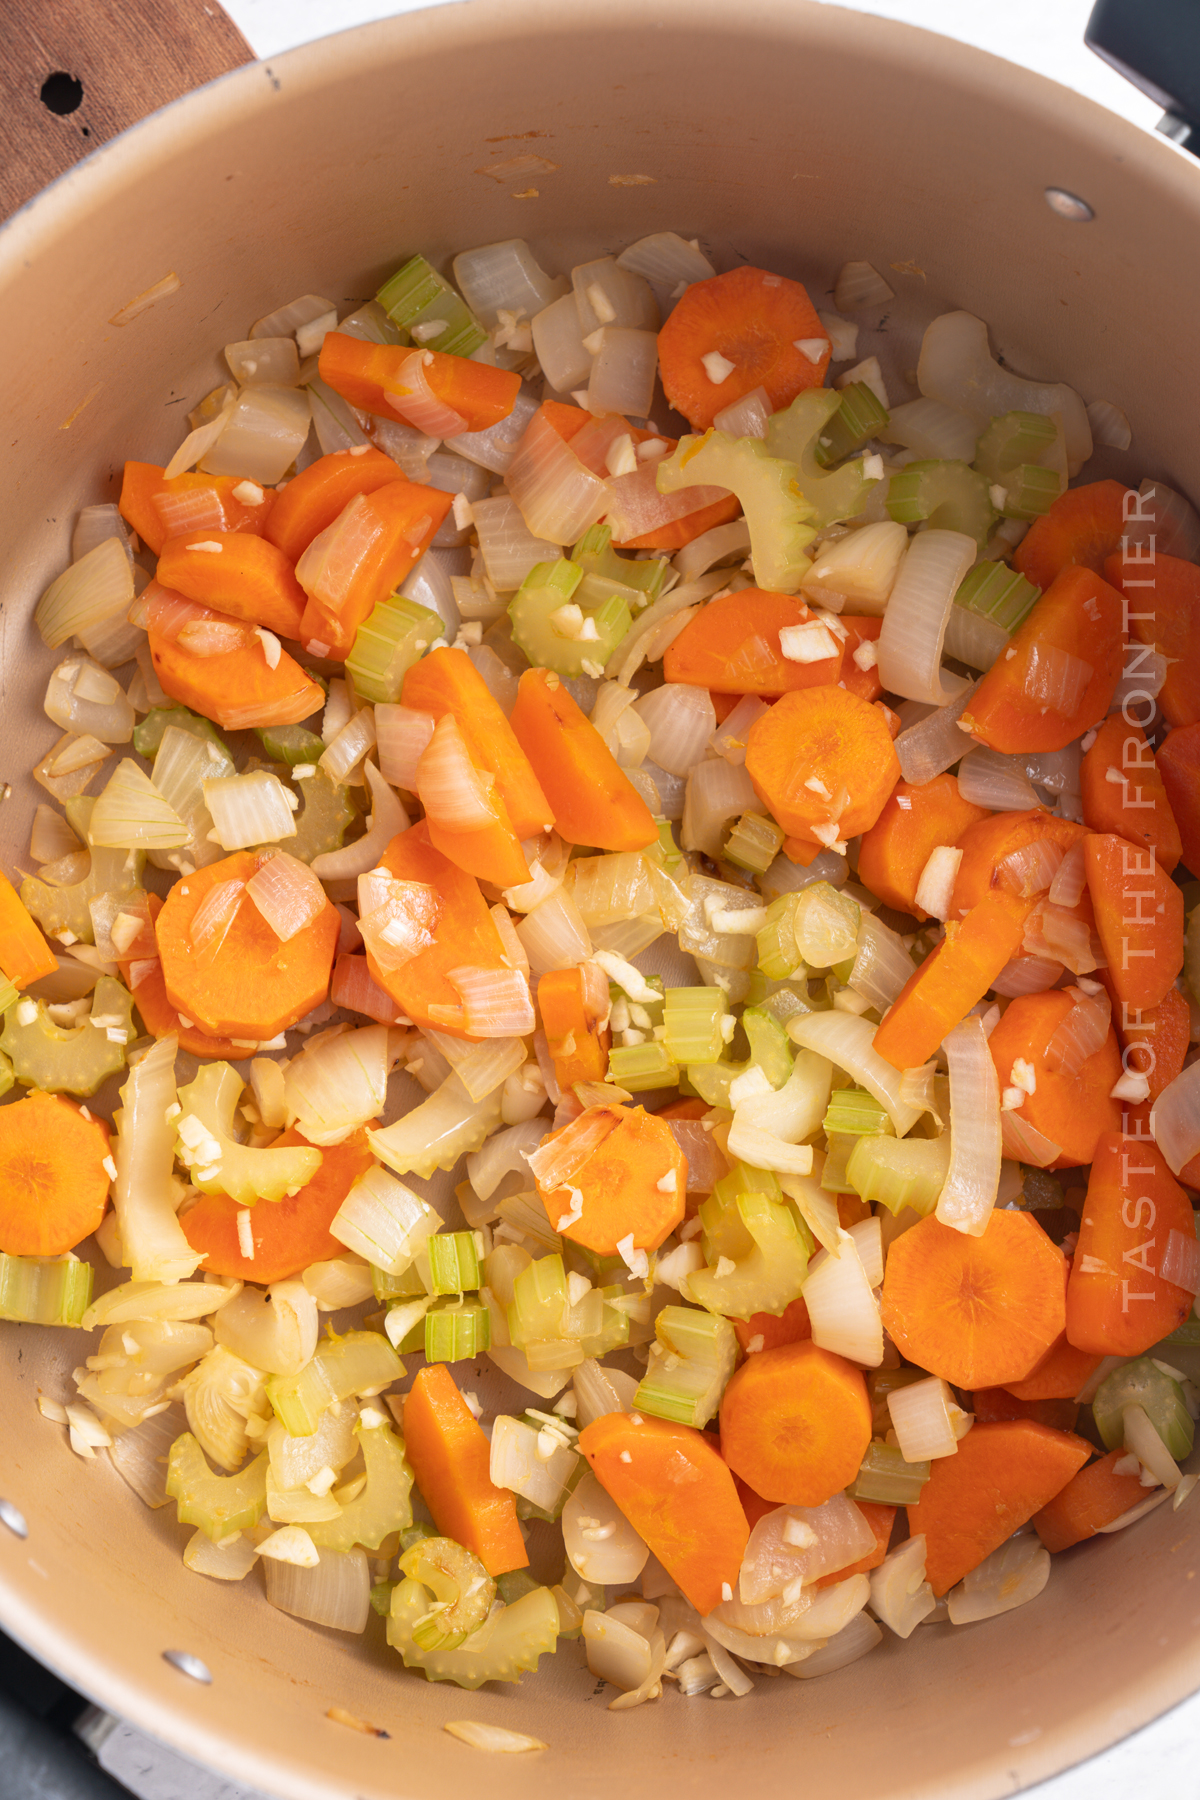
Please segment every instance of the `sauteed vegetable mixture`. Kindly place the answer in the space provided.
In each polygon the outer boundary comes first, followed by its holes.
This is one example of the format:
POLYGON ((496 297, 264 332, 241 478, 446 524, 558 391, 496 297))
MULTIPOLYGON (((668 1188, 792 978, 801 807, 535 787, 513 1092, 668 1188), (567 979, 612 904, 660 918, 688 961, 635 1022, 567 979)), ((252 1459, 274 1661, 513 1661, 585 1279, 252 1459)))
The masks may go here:
POLYGON ((933 319, 914 372, 885 371, 855 340, 883 317, 892 291, 868 263, 847 264, 824 312, 795 279, 747 266, 717 274, 697 243, 663 232, 554 277, 516 240, 458 255, 449 281, 419 254, 347 317, 311 294, 254 323, 168 466, 127 461, 118 502, 88 507, 34 619, 58 660, 26 871, 0 882, 0 1318, 82 1331, 74 1391, 40 1397, 101 1481, 105 1456, 146 1504, 176 1508, 188 1567, 236 1585, 260 1563, 270 1604, 321 1627, 382 1631, 406 1668, 468 1687, 515 1679, 574 1637, 624 1709, 665 1693, 745 1695, 761 1670, 817 1677, 928 1621, 977 1621, 1037 1599, 1057 1553, 1186 1497, 1198 1397, 1200 933, 1186 931, 1200 876, 1200 519, 1162 482, 1087 478, 1094 443, 1126 451, 1130 428, 1115 407, 1012 374, 968 312, 933 319))

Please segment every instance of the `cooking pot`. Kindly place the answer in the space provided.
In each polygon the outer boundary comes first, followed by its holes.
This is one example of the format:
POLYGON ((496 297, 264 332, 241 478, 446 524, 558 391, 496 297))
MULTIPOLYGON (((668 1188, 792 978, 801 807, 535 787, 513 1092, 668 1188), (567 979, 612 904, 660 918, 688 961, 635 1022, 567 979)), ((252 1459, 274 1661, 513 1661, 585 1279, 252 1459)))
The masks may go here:
MULTIPOLYGON (((1010 367, 1117 404, 1132 421, 1135 453, 1096 465, 1123 476, 1160 475, 1185 488, 1200 459, 1191 355, 1200 267, 1200 177, 1178 152, 1043 79, 926 32, 800 0, 571 0, 475 0, 372 25, 233 73, 125 133, 11 219, 0 242, 0 341, 7 347, 6 416, 0 451, 4 776, 14 787, 0 811, 0 855, 10 873, 22 865, 34 801, 24 774, 51 739, 40 703, 51 659, 30 624, 34 599, 65 564, 76 509, 115 496, 125 456, 165 462, 185 434, 184 414, 220 379, 219 348, 273 306, 307 290, 331 295, 347 311, 417 248, 444 266, 458 248, 522 235, 552 271, 667 227, 701 239, 720 269, 746 261, 804 279, 820 305, 847 259, 869 258, 896 290, 895 302, 862 318, 861 354, 880 353, 894 393, 908 398, 922 325, 948 307, 978 313, 1010 367), (170 274, 179 284, 123 325, 113 318, 170 274)), ((1 1330, 0 1625, 95 1702, 233 1779, 294 1800, 426 1800, 453 1785, 485 1783, 496 1800, 674 1791, 703 1800, 740 1788, 842 1800, 1008 1794, 1114 1742, 1200 1686, 1198 1501, 1056 1558, 1048 1588, 1033 1604, 983 1625, 926 1627, 821 1680, 762 1679, 747 1701, 678 1698, 611 1715, 573 1644, 520 1686, 467 1693, 406 1675, 375 1621, 362 1639, 318 1630, 268 1607, 256 1576, 231 1587, 186 1572, 172 1509, 146 1510, 101 1457, 81 1462, 36 1409, 38 1389, 62 1397, 88 1340, 65 1331, 1 1330), (548 1750, 489 1762, 440 1728, 467 1717, 534 1732, 548 1750), (389 1733, 364 1736, 325 1717, 337 1705, 389 1733)))

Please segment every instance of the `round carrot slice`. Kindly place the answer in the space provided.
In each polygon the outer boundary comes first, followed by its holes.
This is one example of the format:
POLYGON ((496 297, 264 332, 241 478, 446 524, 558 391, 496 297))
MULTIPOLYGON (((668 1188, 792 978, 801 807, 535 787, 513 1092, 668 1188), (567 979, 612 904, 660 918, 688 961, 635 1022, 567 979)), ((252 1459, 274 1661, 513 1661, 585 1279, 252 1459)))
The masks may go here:
POLYGON ((1062 1153, 1049 1167, 1062 1168, 1092 1164, 1099 1138, 1106 1131, 1120 1130, 1122 1103, 1111 1098, 1111 1090, 1122 1073, 1120 1049, 1112 1027, 1098 1050, 1083 1062, 1076 1075, 1047 1065, 1046 1054, 1053 1035, 1075 1005, 1071 995, 1058 990, 1018 997, 1010 1003, 988 1042, 1002 1089, 1011 1085, 1014 1060, 1023 1059, 1032 1067, 1036 1085, 1020 1106, 1018 1117, 1059 1146, 1062 1153))
POLYGON ((730 1468, 760 1496, 777 1504, 819 1506, 854 1481, 872 1436, 871 1408, 863 1375, 854 1365, 809 1341, 788 1344, 750 1356, 731 1378, 720 1404, 721 1451, 730 1468))
POLYGON ((882 1306, 883 1324, 907 1361, 964 1389, 988 1388, 1026 1379, 1066 1327, 1064 1257, 1036 1221, 1024 1212, 994 1211, 981 1237, 966 1236, 930 1215, 892 1243, 885 1271, 882 1306))
MULTIPOLYGON (((322 1162, 315 1177, 295 1195, 274 1203, 261 1202, 250 1211, 254 1258, 248 1261, 242 1254, 237 1226, 238 1204, 223 1194, 203 1195, 179 1220, 191 1247, 205 1254, 204 1271, 248 1280, 261 1284, 294 1276, 312 1263, 345 1255, 345 1246, 329 1233, 329 1226, 350 1189, 374 1162, 363 1128, 339 1144, 321 1148, 322 1162)), ((308 1140, 291 1128, 275 1140, 276 1149, 307 1144, 308 1140)))
MULTIPOLYGON (((634 1250, 656 1250, 684 1217, 688 1166, 668 1123, 640 1107, 612 1106, 604 1109, 616 1122, 579 1168, 562 1185, 538 1186, 549 1218, 562 1235, 601 1256, 620 1255, 620 1244, 630 1238, 634 1250)), ((556 1137, 577 1129, 581 1122, 577 1118, 556 1137)))
POLYGON ((900 775, 900 767, 886 723, 875 707, 839 686, 823 686, 785 694, 749 729, 745 767, 760 800, 789 836, 822 849, 835 839, 849 840, 875 824, 900 775))
POLYGON ((765 387, 772 411, 787 406, 802 390, 823 384, 831 346, 803 284, 747 265, 692 285, 687 289, 658 335, 659 361, 664 390, 670 403, 697 431, 710 427, 716 414, 758 387, 765 387), (717 381, 703 359, 714 352, 734 367, 717 381), (824 344, 814 362, 797 344, 804 341, 814 348, 819 340, 824 344))
POLYGON ((21 1256, 57 1256, 73 1248, 99 1227, 105 1212, 110 1176, 103 1164, 110 1154, 109 1131, 104 1124, 67 1099, 35 1090, 18 1102, 0 1108, 0 1253, 21 1256))

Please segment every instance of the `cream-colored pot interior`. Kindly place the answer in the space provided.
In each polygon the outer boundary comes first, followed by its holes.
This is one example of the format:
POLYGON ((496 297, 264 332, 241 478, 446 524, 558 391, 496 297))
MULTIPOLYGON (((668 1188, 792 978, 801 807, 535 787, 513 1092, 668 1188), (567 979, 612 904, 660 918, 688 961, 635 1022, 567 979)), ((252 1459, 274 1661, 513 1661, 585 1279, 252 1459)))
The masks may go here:
MULTIPOLYGON (((0 242, 0 338, 7 356, 0 458, 2 773, 16 791, 0 812, 2 864, 21 867, 33 804, 22 775, 54 734, 39 709, 48 659, 29 622, 36 595, 67 560, 70 522, 79 505, 115 496, 125 456, 165 461, 184 435, 184 414, 217 380, 216 352, 272 306, 307 290, 357 300, 417 248, 443 264, 457 248, 521 235, 553 271, 665 227, 701 237, 720 269, 744 260, 805 279, 820 305, 845 259, 869 257, 898 290, 893 316, 862 345, 881 351, 902 397, 920 325, 936 311, 962 306, 989 320, 994 345, 1020 373, 1065 380, 1129 413, 1136 449, 1121 473, 1165 475, 1194 490, 1200 469, 1200 414, 1187 361, 1200 282, 1200 172, 1171 149, 1041 78, 922 32, 799 0, 649 0, 474 0, 359 30, 227 77, 111 143, 10 222, 0 242), (122 329, 111 316, 172 270, 182 286, 122 329), (1096 211, 1091 224, 1065 223, 1043 198, 1048 184, 1082 195, 1096 211)), ((496 1800, 571 1796, 804 1792, 806 1800, 1006 1795, 1119 1738, 1200 1685, 1196 1503, 1055 1559, 1049 1588, 1029 1607, 985 1625, 924 1628, 827 1679, 762 1681, 747 1701, 666 1698, 629 1714, 609 1714, 574 1644, 518 1688, 467 1694, 405 1675, 375 1621, 363 1640, 321 1632, 269 1608, 255 1574, 235 1588, 185 1572, 171 1509, 149 1513, 104 1462, 79 1461, 34 1406, 38 1384, 58 1394, 85 1341, 80 1335, 2 1327, 0 1492, 28 1521, 27 1539, 0 1526, 0 1624, 97 1702, 242 1782, 288 1797, 430 1798, 451 1783, 485 1784, 496 1800), (464 1716, 531 1730, 550 1743, 545 1755, 488 1761, 439 1729, 464 1716), (332 1703, 388 1728, 389 1740, 372 1740, 325 1720, 332 1703), (162 1660, 168 1648, 201 1656, 214 1680, 201 1688, 162 1660)))

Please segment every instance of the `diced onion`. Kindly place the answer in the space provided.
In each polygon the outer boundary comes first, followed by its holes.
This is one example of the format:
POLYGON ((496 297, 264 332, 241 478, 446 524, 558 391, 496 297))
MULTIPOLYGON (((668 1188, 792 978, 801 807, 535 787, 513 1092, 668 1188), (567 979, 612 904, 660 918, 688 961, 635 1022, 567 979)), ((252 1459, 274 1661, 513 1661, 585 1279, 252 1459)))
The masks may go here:
POLYGON ((801 593, 839 613, 849 604, 853 612, 877 616, 883 614, 910 541, 906 529, 892 520, 882 520, 859 527, 821 545, 801 585, 801 593))
POLYGON ((752 1607, 781 1594, 797 1579, 807 1585, 859 1561, 875 1548, 874 1534, 858 1506, 843 1493, 816 1507, 784 1506, 762 1516, 752 1529, 741 1566, 738 1589, 741 1602, 752 1607))
POLYGON ((363 1259, 348 1255, 314 1262, 305 1269, 300 1277, 306 1289, 315 1298, 319 1312, 339 1311, 373 1298, 374 1291, 370 1265, 363 1259))
POLYGON ((834 304, 839 313, 855 308, 881 305, 894 298, 894 292, 878 272, 868 261, 850 261, 843 265, 838 275, 833 296, 834 304))
MULTIPOLYGON (((232 401, 221 408, 217 417, 197 427, 190 432, 165 466, 163 476, 165 480, 172 480, 193 467, 214 448, 223 432, 232 411, 232 401)), ((225 388, 226 395, 232 392, 231 388, 225 388)))
POLYGON ((442 903, 435 889, 428 884, 394 879, 384 871, 375 871, 359 877, 359 930, 366 949, 385 973, 393 972, 433 945, 435 928, 442 911, 442 903))
POLYGON ((296 816, 290 803, 289 792, 276 775, 266 770, 257 770, 240 776, 217 777, 202 783, 204 802, 212 816, 218 841, 227 853, 295 835, 297 830, 296 816))
POLYGON ((958 1625, 999 1616, 1037 1597, 1047 1585, 1051 1566, 1051 1556, 1034 1533, 1011 1538, 972 1570, 946 1597, 950 1623, 958 1625))
POLYGON ((236 1581, 244 1579, 258 1557, 258 1549, 253 1539, 244 1532, 235 1535, 233 1542, 214 1543, 203 1530, 197 1529, 183 1550, 183 1562, 191 1571, 218 1580, 236 1581))
POLYGON ((264 487, 272 487, 282 480, 307 439, 312 418, 308 393, 291 387, 265 386, 243 389, 225 417, 224 426, 215 442, 202 456, 201 463, 205 473, 249 478, 264 487))
POLYGON ((320 1146, 336 1145, 382 1112, 386 1097, 388 1065, 387 1026, 378 1024, 342 1032, 307 1047, 287 1064, 284 1077, 285 1104, 289 1121, 296 1125, 307 1142, 320 1146))
POLYGON ((876 1618, 897 1636, 907 1639, 923 1618, 935 1609, 936 1601, 926 1577, 926 1540, 923 1534, 912 1537, 886 1556, 883 1563, 870 1573, 870 1603, 876 1618))
POLYGON ((713 416, 713 424, 716 429, 734 437, 764 438, 772 411, 769 397, 765 388, 758 386, 713 416))
POLYGON ((1042 710, 1051 712, 1070 719, 1077 712, 1095 672, 1093 665, 1053 644, 1035 640, 1031 647, 1021 691, 1022 697, 1042 710))
POLYGON ((942 1041, 949 1067, 951 1152, 949 1169, 937 1203, 937 1219, 956 1230, 977 1237, 983 1234, 996 1199, 1002 1155, 999 1080, 980 1018, 968 1016, 942 1041))
POLYGON ((453 714, 447 713, 438 721, 429 743, 419 760, 417 775, 418 792, 428 815, 438 824, 453 832, 479 829, 492 824, 496 817, 493 799, 494 777, 478 770, 472 762, 461 732, 453 714))
POLYGON ((423 1060, 432 1048, 455 1075, 473 1101, 480 1101, 495 1093, 510 1077, 524 1068, 526 1053, 522 1039, 514 1037, 493 1037, 474 1042, 425 1028, 425 1046, 420 1053, 423 1060))
POLYGON ((932 1376, 888 1392, 887 1405, 897 1443, 906 1462, 916 1462, 945 1457, 956 1453, 958 1441, 955 1420, 966 1421, 966 1416, 955 1400, 949 1383, 932 1376))
POLYGON ((376 742, 376 729, 372 707, 366 706, 358 710, 330 742, 319 760, 318 767, 335 783, 343 783, 376 742))
POLYGON ((1058 960, 1077 975, 1086 974, 1097 966, 1097 959, 1092 950, 1092 933, 1086 921, 1070 911, 1046 902, 1028 917, 1022 942, 1024 950, 1032 955, 1050 960, 1058 960))
POLYGON ((1103 400, 1090 402, 1086 409, 1095 443, 1120 450, 1129 450, 1132 440, 1132 431, 1126 414, 1110 402, 1103 400))
POLYGON ((527 913, 516 925, 516 933, 528 958, 531 972, 537 977, 554 970, 575 967, 589 959, 593 949, 591 936, 572 895, 560 887, 527 913))
POLYGON ((891 593, 877 645, 879 675, 886 690, 942 708, 961 696, 965 684, 960 677, 945 676, 940 667, 947 619, 954 595, 977 553, 974 540, 959 532, 931 529, 916 536, 911 542, 891 593))
POLYGON ((688 777, 681 835, 684 850, 699 850, 715 860, 721 858, 730 823, 745 812, 758 810, 760 804, 744 765, 718 757, 696 762, 688 777))
POLYGON ((1022 759, 985 748, 974 748, 964 757, 958 776, 960 794, 963 799, 996 812, 1029 810, 1038 807, 1038 798, 1022 766, 1022 759))
POLYGON ((88 826, 89 843, 94 848, 167 849, 187 843, 189 835, 187 828, 150 779, 130 757, 122 760, 93 807, 88 826))
POLYGON ((1057 1025, 1045 1050, 1045 1060, 1047 1068, 1073 1078, 1078 1075, 1084 1063, 1104 1045, 1108 1038, 1111 1025, 1112 1005, 1107 990, 1092 996, 1076 986, 1067 990, 1074 1002, 1071 1009, 1057 1025))
POLYGON ((188 929, 188 935, 191 948, 198 955, 217 956, 239 910, 247 884, 239 879, 231 879, 218 883, 207 892, 193 916, 188 929))
POLYGON ((431 388, 425 373, 426 359, 432 364, 433 353, 415 348, 404 360, 384 387, 386 402, 404 422, 423 432, 443 439, 467 431, 467 420, 439 397, 431 388))
POLYGON ((375 718, 379 764, 386 781, 411 793, 416 793, 418 763, 433 734, 436 723, 434 716, 399 704, 380 703, 375 709, 375 718))
POLYGON ((1000 1113, 1003 1156, 1034 1167, 1045 1168, 1054 1163, 1062 1153, 1062 1147, 1048 1138, 1022 1116, 1020 1109, 1006 1109, 1000 1113))
POLYGON ((944 921, 950 917, 953 892, 963 854, 961 847, 938 845, 931 851, 918 880, 915 896, 915 906, 918 911, 944 921))
POLYGON ((688 285, 711 278, 716 272, 708 258, 694 245, 672 231, 662 231, 639 239, 616 257, 617 265, 640 275, 656 289, 674 293, 681 283, 688 285))
POLYGON ((1146 716, 1146 700, 1158 697, 1170 667, 1169 660, 1157 650, 1135 642, 1127 644, 1121 672, 1117 680, 1109 706, 1109 715, 1125 711, 1146 716))
MULTIPOLYGON (((654 331, 608 324, 599 333, 599 348, 592 362, 587 391, 587 409, 597 415, 613 412, 635 417, 646 417, 652 404, 657 370, 657 337, 654 331)), ((509 469, 510 490, 513 469, 509 469)))
POLYGON ((1123 1441, 1126 1449, 1132 1452, 1161 1485, 1173 1491, 1182 1479, 1182 1471, 1168 1451, 1159 1433, 1141 1405, 1135 1404, 1122 1408, 1123 1441))
POLYGON ((1010 636, 1004 629, 993 621, 970 611, 960 605, 953 605, 950 611, 943 648, 944 655, 965 663, 972 669, 986 671, 994 665, 1010 644, 1010 636))
POLYGON ((1200 1151, 1200 1061, 1187 1068, 1158 1095, 1151 1112, 1151 1129, 1158 1146, 1174 1174, 1178 1176, 1184 1168, 1200 1151))
POLYGON ((1193 1295, 1200 1293, 1200 1240, 1173 1227, 1169 1232, 1167 1245, 1160 1264, 1160 1276, 1166 1281, 1193 1295))
POLYGON ((515 500, 509 494, 498 497, 473 503, 473 517, 487 578, 499 594, 508 594, 516 591, 536 564, 558 559, 561 543, 536 536, 527 525, 515 500))
POLYGON ((577 1402, 576 1422, 580 1430, 598 1418, 614 1412, 631 1412, 638 1384, 635 1378, 623 1371, 600 1363, 594 1359, 586 1358, 573 1371, 573 1384, 577 1402))
POLYGON ((649 1549, 594 1476, 589 1472, 583 1476, 563 1506, 562 1531, 567 1557, 576 1574, 592 1586, 627 1585, 637 1579, 649 1558, 649 1549))
POLYGON ((267 1600, 271 1605, 295 1617, 333 1629, 358 1633, 364 1632, 370 1615, 371 1574, 365 1552, 357 1547, 347 1552, 319 1549, 317 1566, 309 1568, 276 1560, 264 1559, 267 1600))
POLYGON ((1032 956, 1021 956, 1008 963, 992 985, 992 991, 1003 998, 1015 998, 1025 994, 1045 992, 1055 987, 1065 972, 1061 963, 1032 956))
POLYGON ((507 471, 506 485, 523 518, 528 531, 537 537, 563 544, 576 541, 604 512, 606 503, 605 483, 587 469, 541 411, 533 416, 519 444, 507 471))
POLYGON ((868 1367, 878 1367, 883 1358, 883 1338, 879 1307, 853 1239, 845 1232, 839 1256, 822 1250, 810 1266, 802 1290, 812 1326, 812 1341, 820 1347, 868 1367))
POLYGON ((529 1187, 528 1154, 536 1149, 545 1133, 544 1122, 529 1120, 510 1127, 489 1138, 482 1148, 467 1158, 467 1174, 469 1182, 481 1202, 489 1201, 505 1177, 511 1174, 520 1175, 523 1187, 529 1187))
POLYGON ((440 438, 426 434, 396 420, 378 415, 369 415, 367 422, 371 442, 393 460, 410 481, 425 483, 429 470, 429 457, 439 446, 440 438))
POLYGON ((368 496, 360 493, 350 499, 334 521, 314 537, 302 553, 295 567, 296 579, 307 595, 336 616, 348 602, 350 593, 368 560, 375 554, 386 527, 369 504, 368 496))
POLYGON ((568 290, 566 278, 549 275, 542 269, 525 240, 515 238, 460 252, 453 261, 454 281, 466 304, 485 326, 494 329, 501 311, 529 319, 568 290))
POLYGON ((528 981, 521 970, 463 966, 447 971, 446 978, 459 995, 464 1007, 464 1027, 472 1037, 511 1038, 534 1031, 536 1022, 528 981))
POLYGON ((89 636, 123 619, 134 597, 133 575, 128 554, 119 539, 110 536, 104 539, 79 560, 71 564, 42 594, 33 617, 47 646, 56 648, 75 635, 87 645, 89 636))
POLYGON ((266 337, 227 344, 224 349, 225 359, 238 385, 250 386, 263 383, 284 386, 293 385, 299 378, 299 352, 294 337, 266 337))
POLYGON ((902 1074, 875 1051, 873 1041, 876 1027, 861 1017, 837 1011, 798 1015, 788 1021, 788 1033, 792 1041, 826 1058, 852 1076, 859 1085, 864 1086, 889 1113, 898 1135, 906 1135, 920 1116, 920 1109, 904 1101, 901 1095, 902 1074))
POLYGON ((441 1219, 432 1207, 393 1175, 375 1165, 353 1185, 328 1228, 332 1236, 372 1264, 391 1274, 402 1273, 422 1250, 428 1238, 441 1228, 441 1219))
POLYGON ((569 848, 554 831, 535 839, 523 841, 522 847, 530 872, 530 880, 504 890, 504 904, 508 910, 523 913, 530 912, 562 887, 569 865, 569 848))
POLYGON ((122 1110, 115 1151, 118 1174, 112 1192, 123 1252, 135 1281, 180 1282, 192 1273, 203 1258, 187 1242, 172 1205, 175 1129, 169 1111, 176 1101, 174 1068, 178 1045, 176 1037, 160 1038, 131 1068, 121 1092, 122 1110))
POLYGON ((186 1427, 182 1409, 175 1403, 147 1418, 139 1425, 116 1436, 109 1449, 109 1459, 124 1480, 147 1506, 156 1508, 166 1505, 170 1498, 166 1490, 167 1459, 171 1445, 186 1427))
POLYGON ((733 710, 710 738, 710 748, 728 763, 740 766, 745 764, 748 734, 751 728, 770 708, 759 696, 747 695, 740 698, 733 710))
POLYGON ((972 746, 972 739, 958 721, 967 708, 974 690, 972 685, 950 705, 939 708, 900 732, 893 742, 904 779, 912 784, 921 785, 944 772, 965 757, 972 746))
POLYGON ((77 654, 54 670, 48 683, 44 703, 45 714, 63 731, 88 734, 106 744, 127 743, 132 736, 135 718, 134 710, 118 682, 100 665, 77 654))
POLYGON ((280 851, 263 863, 245 886, 247 896, 266 920, 281 942, 288 942, 322 913, 327 902, 321 883, 308 866, 286 852, 280 851))
POLYGON ((364 764, 364 773, 372 798, 372 810, 368 822, 369 829, 365 835, 340 849, 325 853, 315 858, 309 867, 322 882, 355 878, 376 866, 394 837, 408 828, 409 818, 397 796, 379 771, 369 761, 364 764))
POLYGON ((798 1663, 784 1665, 787 1673, 804 1680, 834 1672, 856 1661, 882 1642, 884 1634, 877 1622, 865 1610, 858 1613, 820 1649, 798 1663))
POLYGON ((1053 891, 1053 882, 1064 856, 1061 846, 1044 837, 1037 837, 1003 858, 996 869, 1001 886, 1016 897, 1029 898, 1053 891))
POLYGON ((549 1138, 528 1158, 531 1171, 540 1189, 547 1191, 569 1184, 578 1171, 616 1126, 617 1120, 607 1111, 588 1111, 549 1138))
POLYGON ((921 458, 958 460, 970 463, 974 462, 979 431, 974 420, 964 413, 923 395, 916 400, 892 408, 887 422, 877 433, 882 442, 904 446, 921 458))
POLYGON ((707 689, 678 683, 665 683, 635 703, 636 709, 651 732, 650 758, 669 773, 684 776, 703 758, 716 723, 712 701, 707 689))
POLYGON ((298 1278, 274 1281, 265 1293, 258 1288, 247 1287, 219 1311, 214 1326, 216 1341, 267 1374, 296 1375, 311 1360, 317 1346, 318 1320, 317 1303, 298 1278))

